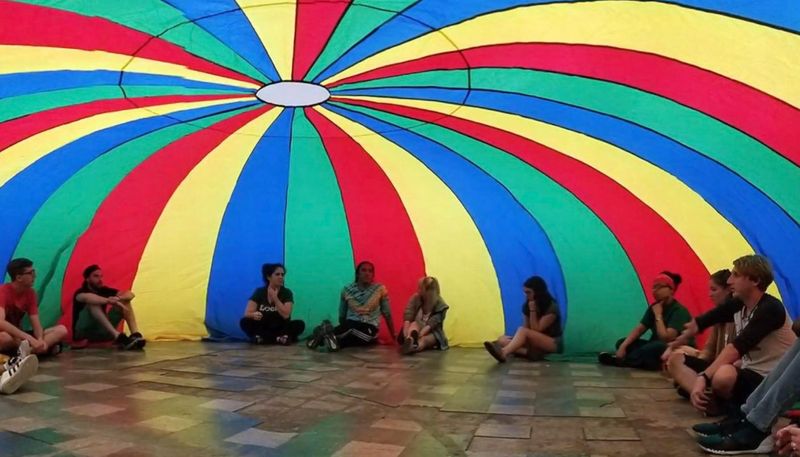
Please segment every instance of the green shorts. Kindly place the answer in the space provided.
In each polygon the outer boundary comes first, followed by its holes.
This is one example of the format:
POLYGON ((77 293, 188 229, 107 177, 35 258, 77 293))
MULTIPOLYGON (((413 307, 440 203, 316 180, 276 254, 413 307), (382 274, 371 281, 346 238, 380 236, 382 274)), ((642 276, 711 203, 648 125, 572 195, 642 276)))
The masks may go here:
MULTIPOLYGON (((88 304, 80 312, 75 326, 73 339, 78 340, 88 340, 92 342, 101 342, 113 340, 113 335, 109 334, 105 328, 92 316, 88 304)), ((117 328, 124 318, 123 312, 118 306, 113 306, 106 314, 112 326, 117 328)))

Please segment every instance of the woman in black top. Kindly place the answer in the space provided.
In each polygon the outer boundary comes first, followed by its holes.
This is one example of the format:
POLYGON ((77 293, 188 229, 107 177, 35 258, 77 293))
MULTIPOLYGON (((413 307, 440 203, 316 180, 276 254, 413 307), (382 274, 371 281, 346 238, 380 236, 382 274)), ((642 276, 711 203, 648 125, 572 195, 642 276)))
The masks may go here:
POLYGON ((502 336, 495 342, 484 342, 485 349, 499 362, 505 362, 507 357, 512 354, 525 356, 532 360, 541 360, 547 353, 561 352, 562 344, 561 338, 562 334, 560 315, 557 304, 549 292, 545 282, 540 276, 532 276, 522 285, 526 300, 522 307, 524 322, 523 326, 518 328, 513 337, 502 336))
POLYGON ((254 344, 279 344, 286 345, 296 341, 305 328, 304 321, 290 319, 293 306, 293 295, 290 289, 284 287, 284 281, 286 270, 282 264, 263 264, 262 269, 262 274, 266 287, 259 288, 254 291, 247 304, 244 317, 240 320, 240 326, 254 344))

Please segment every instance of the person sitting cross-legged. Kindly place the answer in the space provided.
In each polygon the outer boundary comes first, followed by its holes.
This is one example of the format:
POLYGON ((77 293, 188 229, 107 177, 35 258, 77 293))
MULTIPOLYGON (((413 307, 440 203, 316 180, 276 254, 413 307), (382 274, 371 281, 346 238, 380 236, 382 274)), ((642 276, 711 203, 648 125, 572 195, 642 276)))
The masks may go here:
POLYGON ((134 349, 142 349, 147 342, 139 330, 132 302, 135 297, 134 293, 130 291, 123 291, 105 286, 102 268, 97 265, 91 265, 83 270, 83 284, 73 293, 73 339, 77 341, 100 342, 113 341, 119 348, 127 350, 134 349), (131 332, 130 336, 118 330, 118 326, 124 319, 131 332))
MULTIPOLYGON (((615 354, 607 352, 600 353, 598 358, 600 363, 605 365, 629 367, 655 371, 660 370, 662 364, 661 357, 670 342, 674 340, 683 328, 684 324, 691 320, 691 316, 688 310, 673 297, 681 281, 681 276, 675 273, 664 271, 655 277, 652 284, 653 303, 649 305, 639 324, 635 326, 628 336, 617 341, 617 350, 615 354), (649 341, 639 338, 648 330, 652 331, 649 341)), ((685 343, 694 347, 694 339, 685 343)))
POLYGON ((27 342, 30 346, 32 353, 42 355, 55 355, 61 352, 62 342, 67 337, 67 328, 61 324, 44 329, 40 319, 37 294, 33 288, 36 276, 36 272, 30 259, 23 258, 17 258, 8 263, 7 272, 12 281, 0 285, 0 352, 8 354, 16 353, 23 342, 27 342), (31 328, 26 330, 22 329, 23 318, 27 315, 31 328))
POLYGON ((375 282, 375 267, 370 261, 363 261, 356 266, 354 282, 344 287, 340 295, 339 316, 339 325, 332 330, 334 338, 334 346, 339 347, 365 346, 377 343, 380 320, 384 318, 392 341, 397 340, 389 304, 389 295, 386 287, 379 283, 375 282))
MULTIPOLYGON (((674 381, 680 395, 688 399, 697 375, 709 366, 722 351, 727 344, 732 342, 735 336, 735 327, 733 323, 721 323, 713 326, 712 333, 701 351, 690 346, 684 346, 674 351, 670 350, 661 358, 667 360, 667 371, 674 381)), ((732 293, 728 280, 731 273, 729 269, 723 269, 712 274, 709 281, 709 295, 715 306, 720 306, 730 299, 732 293)))
POLYGON ((248 301, 244 316, 240 322, 240 326, 254 344, 275 344, 286 345, 296 342, 299 336, 305 330, 305 323, 301 320, 292 320, 291 315, 294 303, 294 299, 292 291, 284 286, 286 270, 282 264, 276 263, 270 263, 262 265, 262 277, 266 285, 255 290, 248 301))
POLYGON ((711 365, 698 374, 691 392, 692 405, 704 412, 712 396, 721 400, 728 417, 716 423, 698 424, 692 428, 699 435, 698 442, 703 450, 714 453, 732 454, 741 453, 766 453, 772 449, 771 427, 778 415, 796 401, 800 385, 800 344, 791 328, 792 322, 781 301, 765 292, 773 280, 772 270, 767 259, 757 255, 748 255, 735 260, 729 281, 734 298, 689 322, 682 335, 672 343, 677 346, 701 330, 718 323, 734 321, 737 333, 734 341, 727 345, 711 365), (741 358, 741 366, 734 364, 741 358))

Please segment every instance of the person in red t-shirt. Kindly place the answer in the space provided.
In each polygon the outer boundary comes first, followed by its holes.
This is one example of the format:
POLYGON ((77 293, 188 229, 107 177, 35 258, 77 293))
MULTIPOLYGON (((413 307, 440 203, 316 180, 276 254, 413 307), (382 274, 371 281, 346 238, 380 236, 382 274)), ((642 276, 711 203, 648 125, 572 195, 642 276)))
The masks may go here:
POLYGON ((11 260, 7 267, 7 272, 12 282, 0 285, 0 352, 16 351, 22 341, 28 341, 34 354, 54 354, 60 352, 61 342, 67 335, 67 328, 61 324, 44 330, 39 318, 38 301, 33 286, 35 279, 35 271, 32 260, 21 258, 11 260), (29 319, 32 329, 29 333, 21 329, 22 320, 26 314, 29 319))

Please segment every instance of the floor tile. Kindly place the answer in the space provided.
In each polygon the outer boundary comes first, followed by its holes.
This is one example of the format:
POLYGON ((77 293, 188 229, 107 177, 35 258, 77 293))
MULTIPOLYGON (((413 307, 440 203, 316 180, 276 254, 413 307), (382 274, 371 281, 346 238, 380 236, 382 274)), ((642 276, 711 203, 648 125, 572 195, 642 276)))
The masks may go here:
POLYGON ((475 434, 475 436, 502 438, 507 438, 528 439, 531 435, 531 426, 513 425, 508 425, 488 423, 485 423, 480 425, 475 434))
POLYGON ((627 427, 601 427, 585 427, 583 428, 585 440, 617 441, 640 441, 639 436, 633 428, 627 427))
POLYGON ((42 383, 54 381, 61 380, 62 378, 58 376, 54 376, 45 374, 37 374, 29 379, 28 381, 30 382, 37 383, 42 383))
POLYGON ((187 429, 200 423, 201 422, 195 420, 181 417, 165 416, 160 416, 140 422, 137 425, 148 428, 168 432, 178 432, 187 429))
POLYGON ((397 430, 414 432, 418 432, 422 430, 422 426, 416 422, 407 420, 395 419, 381 419, 370 426, 376 428, 380 428, 392 430, 397 430))
POLYGON ((117 387, 116 385, 101 383, 87 383, 83 384, 72 385, 66 386, 66 389, 88 392, 98 392, 115 388, 117 387))
POLYGON ((277 448, 286 443, 297 435, 296 433, 291 433, 275 432, 251 428, 225 439, 226 442, 249 445, 258 446, 268 448, 277 448))
POLYGON ((487 411, 491 414, 516 415, 522 415, 533 416, 535 412, 535 409, 533 405, 514 405, 496 404, 492 404, 487 411))
POLYGON ((215 399, 201 404, 200 403, 199 407, 218 410, 227 411, 236 411, 240 409, 244 408, 253 404, 253 402, 238 401, 234 400, 219 399, 215 399))
POLYGON ((23 403, 37 403, 46 401, 56 399, 57 397, 50 395, 45 394, 38 392, 34 392, 30 391, 28 392, 16 393, 13 395, 9 396, 9 398, 15 401, 23 403))
POLYGON ((8 431, 22 434, 30 431, 47 427, 47 424, 45 420, 39 418, 27 417, 15 417, 10 419, 0 420, 0 430, 6 430, 8 431))
POLYGON ((367 456, 374 457, 397 457, 403 452, 404 447, 395 445, 357 441, 351 441, 331 456, 334 457, 363 457, 367 456))
POLYGON ((168 399, 173 398, 179 395, 179 394, 154 390, 139 390, 138 392, 128 395, 128 398, 139 400, 148 401, 160 401, 168 399))

